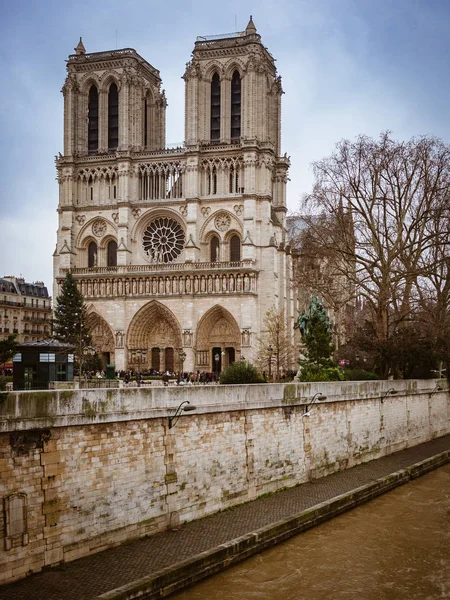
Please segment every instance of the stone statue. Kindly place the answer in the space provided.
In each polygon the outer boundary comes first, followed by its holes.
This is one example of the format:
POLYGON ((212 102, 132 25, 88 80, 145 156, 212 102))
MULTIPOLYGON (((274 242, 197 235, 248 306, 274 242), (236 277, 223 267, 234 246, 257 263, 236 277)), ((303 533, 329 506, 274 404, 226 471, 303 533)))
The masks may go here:
POLYGON ((330 331, 331 327, 329 319, 322 302, 317 296, 312 296, 309 302, 309 306, 298 316, 297 325, 300 331, 302 339, 309 333, 309 324, 312 318, 315 316, 325 324, 327 331, 330 331))

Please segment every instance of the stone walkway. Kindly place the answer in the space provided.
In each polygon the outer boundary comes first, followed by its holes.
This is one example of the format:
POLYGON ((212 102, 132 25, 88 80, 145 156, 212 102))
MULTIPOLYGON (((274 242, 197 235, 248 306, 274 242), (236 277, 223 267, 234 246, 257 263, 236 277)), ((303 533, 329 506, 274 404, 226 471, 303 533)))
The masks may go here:
POLYGON ((0 587, 0 600, 92 600, 104 593, 152 574, 258 529, 299 513, 314 506, 438 454, 450 450, 450 434, 443 437, 332 475, 322 479, 280 492, 182 526, 178 531, 168 531, 87 557, 0 587))

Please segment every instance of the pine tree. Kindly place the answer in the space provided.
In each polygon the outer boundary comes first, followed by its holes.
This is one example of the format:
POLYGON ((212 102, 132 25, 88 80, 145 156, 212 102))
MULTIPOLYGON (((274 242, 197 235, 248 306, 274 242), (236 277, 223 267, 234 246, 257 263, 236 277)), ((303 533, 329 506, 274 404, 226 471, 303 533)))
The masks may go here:
POLYGON ((87 312, 83 297, 78 288, 75 281, 70 273, 68 273, 63 283, 60 296, 57 297, 53 323, 53 334, 56 340, 70 344, 74 347, 75 356, 80 372, 82 372, 85 351, 86 347, 90 346, 92 341, 89 329, 86 323, 87 312))
POLYGON ((304 334, 303 340, 306 346, 306 362, 316 364, 323 366, 332 366, 333 363, 331 357, 335 348, 332 342, 332 335, 327 323, 323 321, 318 314, 314 314, 311 318, 308 327, 308 331, 304 334))

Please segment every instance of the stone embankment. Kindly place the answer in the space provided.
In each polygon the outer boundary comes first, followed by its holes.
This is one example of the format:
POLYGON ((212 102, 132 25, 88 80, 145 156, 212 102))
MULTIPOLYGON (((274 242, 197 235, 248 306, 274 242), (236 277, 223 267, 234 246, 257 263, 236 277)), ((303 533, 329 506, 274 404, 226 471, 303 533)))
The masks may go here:
MULTIPOLYGON (((1 573, 2 582, 15 580, 47 566, 61 565, 136 538, 153 534, 152 544, 162 536, 179 535, 172 532, 160 533, 187 523, 179 532, 196 524, 190 522, 228 508, 245 512, 250 504, 238 505, 283 488, 294 488, 257 501, 279 504, 277 498, 313 487, 337 477, 356 473, 367 463, 374 466, 405 447, 410 454, 420 444, 449 434, 450 399, 443 382, 425 381, 383 382, 273 385, 114 390, 95 390, 13 393, 4 396, 0 405, 0 463, 3 503, 1 573), (169 418, 185 399, 197 408, 182 415, 174 428, 169 429, 169 418), (317 393, 328 397, 312 405, 307 417, 304 410, 317 393)), ((354 481, 342 491, 331 488, 323 498, 314 498, 302 511, 297 499, 278 520, 273 513, 264 524, 247 521, 241 533, 229 528, 217 555, 214 540, 184 556, 187 561, 200 552, 214 553, 204 559, 220 566, 262 548, 408 479, 415 473, 387 471, 380 482, 372 473, 368 481, 354 481)), ((168 566, 157 563, 150 570, 150 574, 168 566)), ((448 459, 448 454, 431 460, 431 464, 448 459)), ((415 467, 419 472, 429 467, 425 464, 415 467)), ((82 560, 95 561, 102 553, 82 560)), ((185 572, 195 570, 189 562, 185 572)), ((207 519, 221 518, 226 512, 207 519)))

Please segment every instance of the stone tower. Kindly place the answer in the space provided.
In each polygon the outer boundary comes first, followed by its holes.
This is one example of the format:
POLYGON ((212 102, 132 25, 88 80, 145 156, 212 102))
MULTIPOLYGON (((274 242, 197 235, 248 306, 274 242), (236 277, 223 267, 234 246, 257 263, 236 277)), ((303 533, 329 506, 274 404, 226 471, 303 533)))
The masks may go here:
POLYGON ((281 105, 282 86, 273 61, 251 18, 244 32, 198 38, 185 72, 185 143, 177 149, 165 149, 165 99, 159 72, 132 49, 87 53, 81 40, 67 64, 68 74, 64 87, 64 155, 56 159, 60 189, 58 241, 54 257, 55 295, 68 269, 77 280, 88 305, 94 344, 107 360, 115 363, 117 368, 169 370, 219 370, 243 356, 250 360, 256 359, 257 339, 263 330, 265 312, 273 306, 284 310, 290 328, 294 320, 291 256, 285 226, 288 157, 280 155, 281 105))

